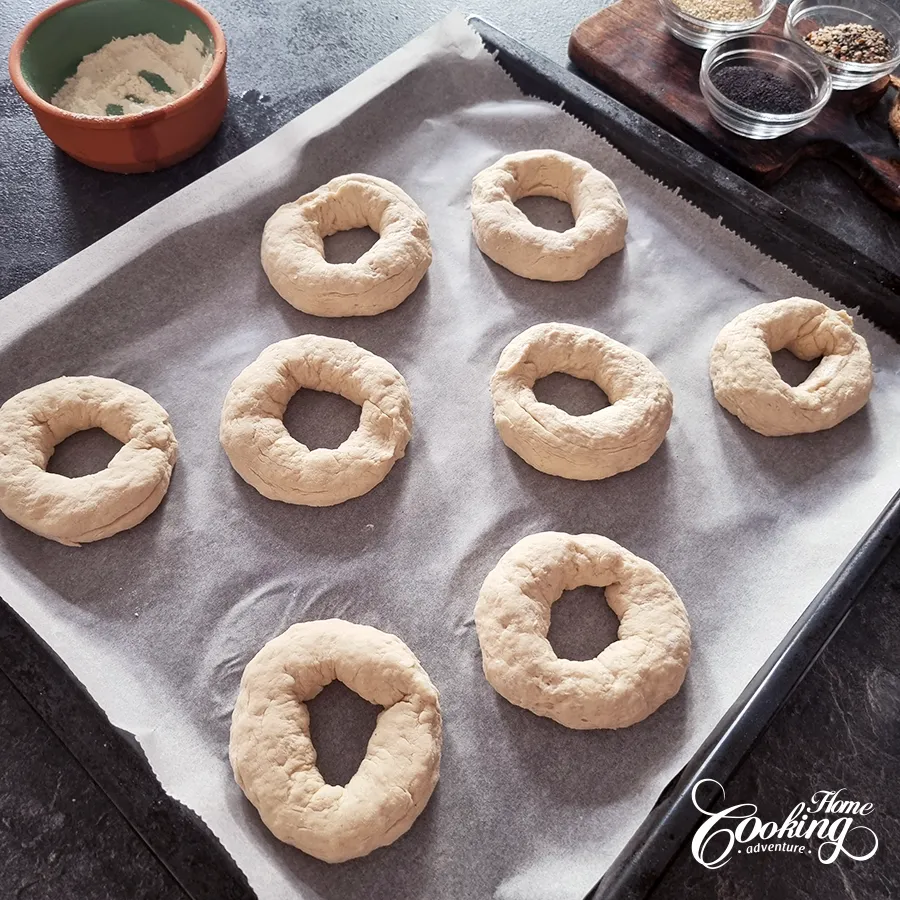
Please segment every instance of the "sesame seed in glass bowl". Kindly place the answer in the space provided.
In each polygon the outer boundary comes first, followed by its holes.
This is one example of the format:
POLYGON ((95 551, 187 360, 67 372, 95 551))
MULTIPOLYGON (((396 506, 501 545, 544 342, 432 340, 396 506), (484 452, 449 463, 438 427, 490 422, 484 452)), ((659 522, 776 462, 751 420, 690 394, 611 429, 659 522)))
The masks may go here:
POLYGON ((668 29, 674 36, 688 45, 700 48, 707 48, 726 38, 752 33, 762 27, 770 16, 776 4, 776 0, 658 0, 664 21, 668 29))

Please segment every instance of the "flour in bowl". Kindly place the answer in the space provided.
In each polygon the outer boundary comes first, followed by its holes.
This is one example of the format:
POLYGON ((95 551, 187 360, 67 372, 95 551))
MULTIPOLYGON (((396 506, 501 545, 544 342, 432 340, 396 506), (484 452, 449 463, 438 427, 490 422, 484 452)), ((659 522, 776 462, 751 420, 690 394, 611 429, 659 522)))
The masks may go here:
POLYGON ((201 82, 212 67, 213 55, 195 33, 187 31, 180 44, 169 44, 153 33, 113 39, 98 50, 84 57, 75 72, 52 98, 51 102, 56 106, 74 113, 94 116, 121 115, 139 113, 168 104, 181 97, 201 82))

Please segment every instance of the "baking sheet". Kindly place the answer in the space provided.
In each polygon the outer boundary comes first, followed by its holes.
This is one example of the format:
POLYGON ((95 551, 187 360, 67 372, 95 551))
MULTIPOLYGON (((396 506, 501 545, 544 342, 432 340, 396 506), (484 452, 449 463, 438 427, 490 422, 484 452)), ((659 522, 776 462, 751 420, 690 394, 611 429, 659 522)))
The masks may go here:
MULTIPOLYGON (((170 413, 182 452, 162 508, 136 529, 80 549, 64 548, 0 520, 0 593, 52 645, 118 726, 135 734, 165 788, 203 817, 242 867, 262 900, 289 898, 579 898, 590 888, 675 775, 900 484, 900 347, 859 319, 876 367, 876 387, 868 408, 830 432, 795 438, 760 438, 717 406, 706 373, 707 352, 720 326, 749 305, 794 294, 826 298, 646 176, 559 109, 523 98, 458 15, 452 16, 260 144, 3 301, 0 311, 0 396, 66 373, 112 376, 149 391, 170 413), (243 666, 262 644, 294 621, 338 616, 397 633, 412 647, 441 691, 445 736, 441 783, 409 835, 364 859, 331 867, 276 842, 234 785, 227 760, 228 721, 243 666), (572 732, 506 704, 483 680, 472 614, 480 583, 504 551, 523 535, 546 529, 603 533, 664 569, 686 602, 694 632, 694 658, 681 694, 645 722, 621 732, 572 732), (377 489, 359 499, 327 510, 292 507, 264 500, 232 471, 217 441, 218 414, 231 379, 268 344, 304 331, 348 338, 391 361, 410 383, 416 424, 407 455, 377 489), (502 347, 527 326, 552 319, 595 327, 647 354, 671 380, 676 412, 666 442, 647 464, 601 483, 570 482, 535 472, 502 445, 492 425, 487 383, 502 347), (257 261, 262 225, 275 206, 350 170, 394 179, 419 202, 429 217, 436 258, 418 291, 397 309, 374 318, 321 320, 295 311, 274 294, 257 261), (553 285, 520 279, 482 257, 471 238, 467 197, 472 176, 505 152, 549 145, 589 160, 616 180, 631 216, 626 249, 575 283, 553 285)), ((325 774, 347 777, 361 757, 374 712, 330 687, 311 707, 325 774)), ((614 636, 615 620, 591 589, 579 589, 555 607, 551 638, 563 655, 590 657, 614 636)), ((351 431, 356 413, 341 399, 303 391, 288 412, 289 427, 306 442, 333 446, 351 431)), ((588 386, 554 375, 539 386, 539 395, 578 413, 598 400, 588 386)), ((64 472, 80 472, 103 451, 87 434, 66 441, 53 463, 64 472)), ((356 233, 330 239, 331 258, 346 258, 365 244, 356 233)), ((551 202, 531 202, 528 212, 547 225, 560 213, 551 202)))

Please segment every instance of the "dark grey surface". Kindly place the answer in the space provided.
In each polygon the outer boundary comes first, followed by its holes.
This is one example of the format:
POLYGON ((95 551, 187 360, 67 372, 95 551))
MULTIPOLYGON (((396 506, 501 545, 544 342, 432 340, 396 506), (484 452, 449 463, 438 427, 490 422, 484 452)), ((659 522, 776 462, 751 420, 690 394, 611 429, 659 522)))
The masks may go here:
POLYGON ((897 649, 900 645, 900 553, 896 547, 866 588, 846 622, 726 787, 727 805, 757 803, 761 820, 782 822, 793 807, 817 791, 844 789, 843 797, 876 805, 865 824, 878 834, 879 846, 874 858, 863 862, 846 861, 825 866, 813 857, 773 853, 736 856, 716 873, 701 868, 684 848, 652 896, 654 900, 673 900, 690 897, 724 900, 808 900, 894 900, 900 893, 900 803, 896 790, 900 768, 900 667, 897 662, 897 649))
MULTIPOLYGON (((229 40, 231 101, 223 130, 202 154, 166 173, 143 176, 114 176, 88 170, 52 149, 5 77, 0 83, 0 201, 4 228, 0 253, 0 296, 10 292, 173 192, 253 144, 413 36, 452 6, 428 0, 299 3, 294 0, 220 0, 206 4, 219 19, 229 40)), ((716 874, 700 868, 685 850, 654 896, 661 899, 687 896, 732 898, 781 897, 894 897, 900 889, 898 802, 891 787, 900 777, 900 668, 895 659, 900 640, 900 619, 895 610, 900 593, 900 552, 895 551, 819 663, 728 786, 728 798, 760 804, 764 812, 778 818, 816 789, 844 787, 848 795, 877 805, 869 823, 882 841, 877 857, 864 863, 824 866, 814 860, 760 855, 737 858, 716 874)), ((80 767, 4 679, 0 678, 0 898, 176 897, 182 894, 113 808, 107 805, 80 767), (90 802, 76 802, 59 827, 59 796, 47 787, 58 783, 91 796, 90 802)), ((809 163, 779 186, 774 193, 892 269, 900 267, 898 219, 877 208, 843 175, 827 164, 809 163)), ((564 63, 567 35, 577 21, 598 7, 589 0, 568 0, 560 4, 487 0, 471 8, 552 58, 564 63)), ((21 0, 0 6, 0 43, 8 47, 18 29, 44 3, 21 0)), ((338 692, 322 701, 324 756, 335 716, 356 706, 338 692)))
POLYGON ((5 900, 46 897, 99 900, 115 900, 126 896, 133 900, 186 900, 183 892, 109 801, 12 684, 0 672, 0 896, 5 900))

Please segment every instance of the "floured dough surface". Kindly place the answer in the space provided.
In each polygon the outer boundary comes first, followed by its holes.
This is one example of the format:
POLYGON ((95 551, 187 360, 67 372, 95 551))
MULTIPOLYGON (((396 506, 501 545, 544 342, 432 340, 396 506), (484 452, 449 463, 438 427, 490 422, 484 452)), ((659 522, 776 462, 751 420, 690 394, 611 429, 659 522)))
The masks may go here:
POLYGON ((237 473, 267 498, 295 504, 314 506, 332 506, 364 494, 380 483, 404 453, 412 431, 411 398, 404 378, 390 363, 349 341, 316 335, 303 335, 271 345, 233 381, 225 400, 220 423, 220 441, 237 473), (284 425, 283 416, 291 396, 302 388, 337 393, 361 407, 360 424, 337 449, 320 448, 312 450, 292 437, 284 425))
POLYGON ((546 532, 527 536, 506 552, 484 582, 474 611, 486 679, 507 701, 573 729, 622 728, 643 720, 679 691, 689 663, 691 648, 690 628, 685 607, 669 580, 656 567, 608 539, 599 535, 546 532), (619 618, 618 639, 592 660, 576 661, 558 658, 547 638, 552 606, 565 591, 584 585, 605 587, 606 602, 619 618))
POLYGON ((431 263, 432 253, 426 216, 414 201, 396 185, 384 179, 364 174, 349 174, 333 179, 314 191, 280 207, 266 223, 261 244, 261 262, 271 284, 283 299, 304 312, 326 317, 375 315, 398 306, 414 291, 431 263), (379 234, 379 241, 354 263, 329 264, 324 257, 324 238, 340 231, 368 227, 379 234))
POLYGON ((329 863, 343 862, 388 845, 405 833, 425 807, 438 780, 442 739, 442 726, 438 693, 416 657, 400 639, 371 627, 334 619, 296 624, 264 646, 245 668, 231 722, 230 758, 237 782, 275 837, 329 863), (308 702, 333 680, 339 680, 365 700, 383 707, 360 767, 345 787, 325 783, 316 765, 318 756, 310 738, 308 702))
POLYGON ((662 443, 671 421, 673 404, 672 392, 663 374, 642 354, 593 329, 562 323, 545 323, 531 327, 512 340, 502 352, 491 381, 495 425, 504 443, 533 467, 545 473, 578 480, 603 479, 635 467, 647 461, 662 443), (533 388, 537 380, 557 371, 594 382, 606 393, 611 405, 588 415, 574 416, 557 407, 537 400, 533 388))
POLYGON ((144 391, 114 379, 91 376, 57 378, 22 391, 0 406, 0 512, 36 534, 72 546, 105 538, 139 524, 157 508, 166 493, 177 454, 177 442, 166 411, 144 391), (56 446, 74 433, 98 427, 124 444, 103 471, 73 478, 45 471, 56 446))
POLYGON ((494 262, 525 278, 549 281, 577 280, 602 260, 623 248, 628 219, 626 208, 613 181, 584 161, 556 150, 534 150, 509 154, 478 174, 473 180, 471 205, 474 235, 478 247, 494 262), (549 196, 570 204, 576 222, 573 227, 561 233, 536 226, 514 204, 526 196, 549 196))
POLYGON ((725 326, 717 337, 710 355, 710 374, 716 399, 726 409, 754 431, 767 436, 780 436, 813 432, 833 427, 861 409, 867 403, 873 384, 872 362, 865 339, 854 331, 852 317, 843 310, 834 310, 815 300, 793 297, 756 306, 740 314, 725 326), (783 380, 772 362, 772 353, 785 348, 802 360, 822 359, 806 380, 792 387, 783 380))

